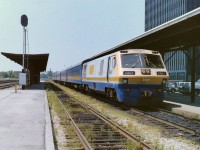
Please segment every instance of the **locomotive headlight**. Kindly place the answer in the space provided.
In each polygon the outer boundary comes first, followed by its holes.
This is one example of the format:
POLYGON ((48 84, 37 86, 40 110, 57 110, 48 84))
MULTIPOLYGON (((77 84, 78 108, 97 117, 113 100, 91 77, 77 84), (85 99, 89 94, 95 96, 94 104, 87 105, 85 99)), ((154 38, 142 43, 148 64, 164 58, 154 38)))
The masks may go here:
POLYGON ((150 75, 151 74, 151 70, 149 69, 141 69, 141 73, 144 75, 150 75))
POLYGON ((141 73, 143 74, 147 73, 145 71, 145 69, 141 69, 141 73))
POLYGON ((146 72, 147 74, 151 74, 151 73, 150 69, 147 69, 146 72))
POLYGON ((128 78, 123 78, 122 83, 124 84, 128 84, 128 78))

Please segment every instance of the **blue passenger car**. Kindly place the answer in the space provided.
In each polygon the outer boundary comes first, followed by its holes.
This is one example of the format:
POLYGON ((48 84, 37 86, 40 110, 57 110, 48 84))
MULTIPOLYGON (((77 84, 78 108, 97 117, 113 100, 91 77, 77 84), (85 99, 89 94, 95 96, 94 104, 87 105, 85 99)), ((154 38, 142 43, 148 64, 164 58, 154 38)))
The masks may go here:
POLYGON ((67 81, 67 74, 66 76, 67 70, 64 70, 60 72, 60 82, 61 84, 65 84, 67 81))
POLYGON ((77 64, 79 65, 76 65, 67 69, 66 72, 66 78, 67 84, 68 84, 75 87, 76 88, 80 87, 81 89, 82 83, 82 64, 77 64))

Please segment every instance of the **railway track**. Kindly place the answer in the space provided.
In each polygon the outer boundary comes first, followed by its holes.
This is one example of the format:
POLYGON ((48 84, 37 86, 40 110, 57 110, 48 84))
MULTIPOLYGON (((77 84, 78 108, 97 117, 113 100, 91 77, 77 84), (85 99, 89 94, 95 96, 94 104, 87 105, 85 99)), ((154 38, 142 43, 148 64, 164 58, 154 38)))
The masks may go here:
MULTIPOLYGON (((200 138, 200 121, 199 119, 191 118, 181 115, 173 113, 173 112, 165 110, 166 109, 157 108, 153 108, 153 112, 158 112, 157 116, 164 119, 165 120, 169 120, 169 122, 175 122, 175 124, 177 124, 182 127, 188 129, 190 132, 195 134, 199 136, 200 138)), ((153 115, 155 114, 151 114, 151 110, 150 113, 150 115, 153 115)))
POLYGON ((200 124, 200 119, 193 118, 186 116, 185 116, 178 114, 174 113, 171 111, 167 110, 163 108, 152 108, 154 109, 161 112, 167 113, 172 115, 176 115, 178 117, 185 118, 183 119, 188 119, 194 122, 196 122, 200 124))
POLYGON ((169 135, 169 133, 175 137, 183 137, 187 139, 189 139, 197 143, 200 143, 200 121, 195 119, 188 118, 162 109, 149 107, 145 108, 136 108, 119 104, 114 101, 108 100, 104 98, 95 95, 94 97, 111 105, 117 109, 119 109, 127 112, 127 113, 137 117, 138 118, 142 120, 140 121, 147 123, 147 124, 151 123, 151 124, 155 125, 164 129, 164 132, 169 135))
POLYGON ((172 115, 162 111, 144 111, 137 109, 132 108, 129 112, 130 113, 135 116, 143 118, 145 121, 150 122, 155 125, 159 126, 165 129, 171 133, 175 135, 174 136, 184 137, 188 139, 192 140, 198 143, 200 143, 200 123, 183 117, 178 117, 174 114, 172 115))
POLYGON ((187 139, 189 139, 198 143, 200 143, 200 121, 196 119, 193 119, 176 114, 173 113, 165 110, 163 109, 149 107, 145 108, 140 108, 132 107, 120 104, 115 102, 116 101, 104 100, 106 99, 101 97, 99 98, 102 102, 102 100, 107 103, 108 103, 117 109, 119 109, 125 111, 129 114, 131 114, 136 117, 140 119, 143 122, 148 123, 146 124, 150 123, 157 126, 158 127, 160 127, 164 129, 167 134, 167 132, 171 133, 171 135, 178 137, 184 137, 187 139))
MULTIPOLYGON (((153 149, 150 145, 146 143, 138 136, 128 132, 121 127, 117 125, 107 118, 103 116, 98 112, 86 104, 77 100, 74 98, 63 92, 58 92, 57 94, 56 92, 60 104, 65 111, 65 113, 73 126, 75 131, 78 136, 84 147, 84 149, 109 150, 111 149, 116 150, 121 149, 119 150, 126 149, 133 149, 137 148, 142 149, 153 149)), ((51 88, 53 89, 52 85, 51 88)))
POLYGON ((0 80, 0 89, 3 89, 11 87, 17 84, 18 84, 18 80, 0 80))

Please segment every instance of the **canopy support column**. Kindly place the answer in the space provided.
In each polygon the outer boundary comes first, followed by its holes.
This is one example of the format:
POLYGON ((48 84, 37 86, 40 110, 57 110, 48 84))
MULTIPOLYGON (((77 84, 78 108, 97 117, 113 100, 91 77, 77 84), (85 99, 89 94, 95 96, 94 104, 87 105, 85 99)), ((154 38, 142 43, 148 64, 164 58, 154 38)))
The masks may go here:
POLYGON ((195 54, 196 56, 195 52, 195 48, 197 47, 193 46, 192 48, 192 52, 191 67, 191 103, 195 103, 195 67, 196 69, 195 64, 195 54))

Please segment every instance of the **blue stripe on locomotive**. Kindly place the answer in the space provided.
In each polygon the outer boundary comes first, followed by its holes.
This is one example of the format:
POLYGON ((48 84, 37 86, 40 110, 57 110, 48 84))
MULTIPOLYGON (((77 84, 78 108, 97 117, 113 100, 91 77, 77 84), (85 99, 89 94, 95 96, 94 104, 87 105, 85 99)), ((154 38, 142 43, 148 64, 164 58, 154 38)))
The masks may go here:
POLYGON ((105 89, 106 87, 115 89, 118 97, 118 101, 121 102, 123 102, 132 105, 137 105, 154 104, 159 104, 163 101, 164 95, 164 90, 162 86, 161 85, 157 85, 131 84, 125 84, 111 83, 107 83, 95 82, 95 85, 94 82, 83 82, 83 84, 87 84, 91 90, 92 89, 93 89, 97 91, 105 92, 105 89), (144 90, 145 91, 150 91, 152 92, 152 96, 148 98, 143 97, 144 90), (159 93, 158 89, 162 89, 161 90, 159 93), (127 89, 131 90, 127 92, 127 89))
POLYGON ((163 101, 164 95, 164 90, 162 86, 163 85, 144 85, 124 84, 119 84, 115 86, 116 91, 118 95, 118 98, 120 102, 124 102, 133 105, 137 105, 154 104, 159 104, 163 101), (144 94, 145 91, 150 91, 152 95, 149 97, 145 97, 144 94), (129 91, 125 90, 127 89, 131 90, 129 91), (161 91, 158 90, 160 89, 161 91))
POLYGON ((67 82, 78 84, 82 84, 82 64, 75 66, 71 68, 67 69, 67 82), (70 79, 70 77, 79 77, 79 79, 78 80, 70 79))

